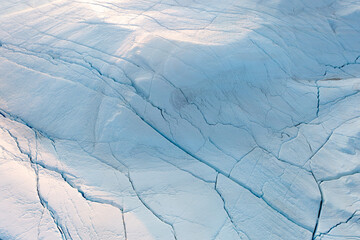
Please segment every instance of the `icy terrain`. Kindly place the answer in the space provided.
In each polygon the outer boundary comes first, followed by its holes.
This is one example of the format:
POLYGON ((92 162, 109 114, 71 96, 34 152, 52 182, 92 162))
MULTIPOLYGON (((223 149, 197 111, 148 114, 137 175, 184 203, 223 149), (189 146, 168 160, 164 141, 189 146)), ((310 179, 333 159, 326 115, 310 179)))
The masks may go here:
POLYGON ((32 239, 177 240, 307 240, 333 240, 360 239, 360 0, 144 0, 2 0, 0 6, 0 239, 32 239))

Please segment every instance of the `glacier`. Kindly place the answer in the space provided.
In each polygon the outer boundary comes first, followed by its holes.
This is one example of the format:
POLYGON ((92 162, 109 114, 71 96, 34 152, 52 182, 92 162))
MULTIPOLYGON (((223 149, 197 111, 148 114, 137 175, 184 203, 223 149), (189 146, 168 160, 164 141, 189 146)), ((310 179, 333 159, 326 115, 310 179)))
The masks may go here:
POLYGON ((225 0, 221 1, 183 0, 6 0, 0 4, 0 239, 32 239, 177 240, 279 240, 360 240, 360 2, 356 0, 225 0))

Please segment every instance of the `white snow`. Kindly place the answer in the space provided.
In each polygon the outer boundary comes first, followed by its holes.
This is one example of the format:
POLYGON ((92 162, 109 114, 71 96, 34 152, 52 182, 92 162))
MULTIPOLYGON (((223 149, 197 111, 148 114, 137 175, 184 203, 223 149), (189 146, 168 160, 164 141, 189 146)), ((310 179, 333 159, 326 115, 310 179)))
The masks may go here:
POLYGON ((145 0, 77 0, 8 0, 0 5, 0 239, 46 239, 207 240, 260 239, 329 240, 360 239, 360 94, 360 2, 348 0, 243 0, 239 1, 145 0))

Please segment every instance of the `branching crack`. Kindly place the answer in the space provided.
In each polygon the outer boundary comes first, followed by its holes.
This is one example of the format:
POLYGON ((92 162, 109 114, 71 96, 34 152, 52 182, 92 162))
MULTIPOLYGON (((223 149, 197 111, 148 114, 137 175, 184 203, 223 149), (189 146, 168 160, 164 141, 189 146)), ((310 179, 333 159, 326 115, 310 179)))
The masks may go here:
MULTIPOLYGON (((349 65, 360 64, 357 62, 360 58, 360 55, 356 57, 354 61, 345 63, 344 64, 339 66, 335 66, 330 64, 326 64, 325 66, 334 68, 335 69, 341 69, 349 65)), ((326 76, 326 71, 325 74, 326 76)))

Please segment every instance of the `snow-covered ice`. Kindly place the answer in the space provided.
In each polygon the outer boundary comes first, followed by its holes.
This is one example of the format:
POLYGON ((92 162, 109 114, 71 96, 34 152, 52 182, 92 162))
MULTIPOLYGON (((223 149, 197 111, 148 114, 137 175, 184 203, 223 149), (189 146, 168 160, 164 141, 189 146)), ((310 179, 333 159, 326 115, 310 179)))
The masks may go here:
POLYGON ((153 0, 3 0, 0 5, 0 239, 45 239, 206 240, 278 240, 335 240, 360 239, 360 2, 355 0, 241 0, 237 1, 153 0))

